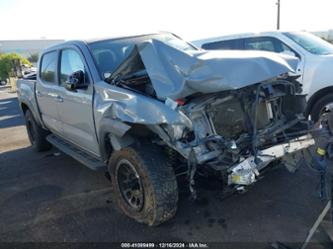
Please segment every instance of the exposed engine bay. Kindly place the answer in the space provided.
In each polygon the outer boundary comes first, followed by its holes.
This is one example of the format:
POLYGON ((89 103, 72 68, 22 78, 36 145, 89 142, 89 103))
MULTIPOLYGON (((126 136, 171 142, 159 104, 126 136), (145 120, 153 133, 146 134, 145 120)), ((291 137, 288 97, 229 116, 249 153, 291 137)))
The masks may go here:
POLYGON ((208 165, 215 170, 220 172, 228 177, 228 184, 247 185, 253 183, 260 170, 273 161, 299 150, 307 148, 315 143, 310 133, 310 123, 304 119, 303 113, 305 106, 305 95, 299 95, 300 85, 292 78, 287 79, 276 79, 240 89, 236 91, 230 91, 197 97, 178 107, 192 122, 192 130, 186 127, 163 125, 159 132, 165 132, 170 139, 167 143, 195 165, 208 165))
POLYGON ((315 144, 315 138, 329 132, 327 129, 316 130, 311 122, 305 119, 303 114, 306 106, 306 96, 301 94, 302 88, 296 77, 290 74, 295 66, 295 59, 291 58, 285 60, 278 56, 270 53, 252 52, 234 52, 182 51, 157 40, 145 40, 134 46, 124 61, 111 73, 104 73, 105 81, 111 85, 124 89, 128 97, 116 101, 111 112, 115 119, 125 123, 122 134, 126 134, 133 124, 145 125, 154 135, 151 139, 154 143, 170 148, 180 156, 187 166, 186 173, 190 179, 190 188, 193 193, 195 172, 201 168, 208 168, 220 176, 227 185, 236 187, 249 185, 255 182, 261 171, 272 162, 279 159, 286 162, 290 167, 296 167, 299 157, 295 155, 315 144))

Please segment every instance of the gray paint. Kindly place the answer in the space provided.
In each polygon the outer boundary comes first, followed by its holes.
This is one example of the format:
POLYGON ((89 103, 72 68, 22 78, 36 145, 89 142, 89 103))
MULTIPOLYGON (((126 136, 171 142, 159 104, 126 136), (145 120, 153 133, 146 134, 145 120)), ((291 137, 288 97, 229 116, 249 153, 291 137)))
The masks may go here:
POLYGON ((182 51, 167 45, 158 40, 149 40, 139 45, 139 52, 141 57, 158 97, 162 99, 169 97, 174 99, 188 96, 194 93, 210 93, 228 90, 238 89, 250 85, 271 79, 285 73, 294 71, 298 62, 298 58, 287 56, 282 57, 273 53, 258 51, 210 51, 200 50, 182 51))
MULTIPOLYGON (((123 146, 127 146, 135 140, 126 134, 132 124, 143 124, 149 127, 155 127, 160 124, 175 125, 192 128, 192 122, 180 109, 173 109, 163 102, 168 98, 174 99, 186 97, 194 93, 210 93, 240 88, 274 78, 281 74, 293 71, 296 62, 295 58, 287 58, 292 67, 282 58, 272 53, 253 51, 222 51, 224 52, 198 50, 182 51, 154 39, 145 41, 137 46, 140 55, 157 95, 157 99, 103 82, 86 43, 82 41, 67 42, 50 48, 45 51, 59 50, 65 47, 75 46, 82 53, 88 70, 92 79, 93 91, 90 92, 92 96, 92 117, 86 117, 94 120, 94 129, 89 130, 96 133, 97 144, 95 149, 89 149, 96 155, 101 155, 105 160, 105 146, 104 142, 105 136, 109 136, 115 149, 119 149, 123 146)), ((61 132, 62 128, 58 129, 42 122, 46 120, 41 116, 37 104, 40 98, 35 96, 33 87, 29 86, 35 83, 20 81, 19 86, 19 98, 22 103, 26 102, 42 125, 51 130, 61 132)), ((86 95, 79 91, 74 94, 77 102, 86 102, 86 95)), ((78 133, 84 137, 87 130, 81 129, 80 123, 85 117, 81 118, 77 125, 78 133)), ((78 145, 85 142, 85 138, 75 141, 78 145)), ((43 106, 45 113, 51 104, 43 106)), ((62 108, 61 112, 66 112, 66 108, 62 108)), ((39 77, 37 85, 41 84, 39 77)), ((130 65, 131 61, 126 61, 130 65)), ((57 88, 61 86, 53 85, 57 88)), ((66 123, 66 119, 61 121, 66 123)))
POLYGON ((17 91, 18 97, 20 101, 20 108, 22 108, 22 104, 26 105, 31 111, 35 119, 38 124, 45 128, 45 127, 40 117, 39 113, 39 109, 36 101, 35 94, 35 81, 22 80, 18 80, 17 83, 17 91))
POLYGON ((96 94, 95 101, 96 115, 96 123, 102 117, 110 117, 114 119, 119 119, 125 122, 143 124, 148 124, 146 125, 167 123, 172 124, 186 124, 190 127, 190 120, 185 116, 183 114, 173 110, 162 102, 158 100, 118 87, 107 84, 103 82, 99 82, 95 84, 96 94))

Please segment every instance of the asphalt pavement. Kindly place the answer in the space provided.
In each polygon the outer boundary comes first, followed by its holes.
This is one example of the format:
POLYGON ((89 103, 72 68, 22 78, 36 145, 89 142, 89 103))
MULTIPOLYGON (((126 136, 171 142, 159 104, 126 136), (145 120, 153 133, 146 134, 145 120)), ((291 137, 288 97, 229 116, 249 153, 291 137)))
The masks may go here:
MULTIPOLYGON (((15 93, 8 93, 8 88, 0 88, 0 242, 147 242, 154 241, 177 242, 183 241, 190 242, 230 242, 234 246, 238 241, 257 246, 251 248, 265 248, 271 243, 277 241, 288 243, 301 243, 326 203, 320 201, 318 191, 319 175, 303 165, 296 173, 289 173, 283 166, 279 166, 267 173, 265 177, 257 183, 244 194, 236 194, 222 200, 220 189, 210 182, 200 184, 199 192, 202 198, 200 202, 191 202, 186 194, 181 195, 176 216, 170 221, 157 227, 149 227, 135 222, 120 213, 113 205, 110 184, 104 173, 92 171, 74 160, 54 149, 43 153, 36 153, 31 150, 15 93)), ((318 242, 328 242, 318 231, 313 241, 318 242)))

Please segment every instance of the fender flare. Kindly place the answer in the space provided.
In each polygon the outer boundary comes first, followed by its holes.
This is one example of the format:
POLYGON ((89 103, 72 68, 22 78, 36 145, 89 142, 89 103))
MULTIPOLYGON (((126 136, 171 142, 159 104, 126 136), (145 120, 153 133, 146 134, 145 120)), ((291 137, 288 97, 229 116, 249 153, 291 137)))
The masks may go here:
POLYGON ((110 118, 105 118, 100 121, 99 131, 98 133, 100 150, 103 161, 108 161, 110 154, 113 150, 120 150, 134 143, 136 138, 127 133, 131 128, 131 126, 121 121, 110 118))
POLYGON ((39 125, 44 129, 46 129, 42 122, 39 114, 37 114, 35 109, 33 103, 32 103, 29 101, 21 100, 19 104, 19 106, 23 114, 25 114, 25 110, 26 111, 23 106, 24 106, 28 107, 25 109, 29 110, 32 114, 34 118, 38 125, 39 125))

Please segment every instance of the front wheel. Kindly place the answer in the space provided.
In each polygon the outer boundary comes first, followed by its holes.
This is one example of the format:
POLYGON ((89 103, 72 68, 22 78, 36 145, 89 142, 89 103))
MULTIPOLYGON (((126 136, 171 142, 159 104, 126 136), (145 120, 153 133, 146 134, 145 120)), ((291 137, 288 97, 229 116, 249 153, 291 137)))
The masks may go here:
POLYGON ((110 174, 115 200, 119 208, 128 216, 139 222, 154 226, 162 223, 172 218, 176 213, 178 198, 178 191, 176 179, 174 172, 167 159, 159 148, 151 144, 140 147, 129 147, 113 153, 109 161, 108 169, 110 174))

